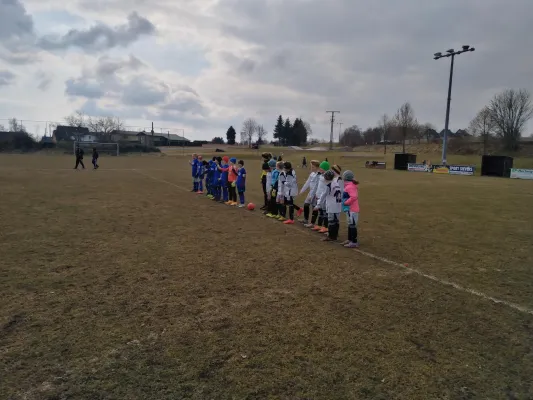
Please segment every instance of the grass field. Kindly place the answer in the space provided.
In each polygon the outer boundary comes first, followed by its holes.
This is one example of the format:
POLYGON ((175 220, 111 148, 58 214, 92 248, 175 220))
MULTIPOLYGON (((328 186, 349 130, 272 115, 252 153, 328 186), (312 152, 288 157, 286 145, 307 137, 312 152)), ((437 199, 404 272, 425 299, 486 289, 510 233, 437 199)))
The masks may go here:
MULTIPOLYGON (((226 207, 191 193, 187 159, 177 150, 164 155, 102 157, 100 170, 73 171, 73 158, 59 155, 0 155, 0 399, 512 399, 533 399, 533 181, 454 176, 363 169, 365 157, 340 158, 340 153, 327 156, 353 170, 361 184, 360 252, 321 242, 318 234, 263 218, 261 213, 226 207)), ((261 202, 258 155, 243 152, 249 174, 247 199, 261 202)), ((297 169, 300 186, 308 173, 297 169)), ((341 219, 342 239, 347 227, 341 219)))

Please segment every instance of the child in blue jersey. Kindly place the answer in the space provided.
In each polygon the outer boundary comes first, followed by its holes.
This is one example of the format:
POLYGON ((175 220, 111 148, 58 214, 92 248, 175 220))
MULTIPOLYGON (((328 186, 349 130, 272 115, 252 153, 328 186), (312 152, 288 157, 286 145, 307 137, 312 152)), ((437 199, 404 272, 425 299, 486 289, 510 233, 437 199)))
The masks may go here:
POLYGON ((212 160, 208 160, 210 161, 206 163, 205 168, 206 171, 205 178, 206 196, 211 199, 213 194, 212 189, 212 180, 213 170, 212 166, 214 161, 212 160))
POLYGON ((213 179, 212 181, 214 193, 213 200, 218 202, 221 198, 221 173, 220 168, 219 170, 222 161, 222 157, 217 157, 215 163, 214 162, 213 175, 213 179))
POLYGON ((222 194, 222 198, 220 202, 224 203, 228 202, 229 198, 228 188, 227 183, 228 183, 229 157, 225 155, 222 159, 222 163, 219 167, 220 175, 220 182, 222 194))
POLYGON ((237 189, 239 197, 239 202, 241 203, 237 206, 240 208, 244 208, 245 206, 245 197, 246 175, 246 171, 244 167, 244 162, 243 160, 239 160, 238 164, 238 168, 236 184, 237 189))
POLYGON ((189 161, 190 166, 191 164, 192 173, 193 187, 192 192, 197 192, 198 190, 198 176, 197 178, 198 172, 198 168, 199 164, 198 157, 197 153, 193 153, 192 156, 192 161, 189 161))
POLYGON ((203 160, 201 155, 199 155, 197 159, 197 169, 196 174, 197 188, 197 192, 195 193, 202 194, 203 194, 203 179, 205 171, 204 168, 203 160))

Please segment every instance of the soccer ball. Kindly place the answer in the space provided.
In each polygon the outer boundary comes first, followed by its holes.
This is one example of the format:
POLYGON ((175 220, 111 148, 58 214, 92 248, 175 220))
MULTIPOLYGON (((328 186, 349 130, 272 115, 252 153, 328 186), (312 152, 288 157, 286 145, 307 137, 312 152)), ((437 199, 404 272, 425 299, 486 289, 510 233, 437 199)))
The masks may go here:
POLYGON ((251 211, 255 209, 255 204, 251 203, 248 203, 247 208, 247 209, 251 211))

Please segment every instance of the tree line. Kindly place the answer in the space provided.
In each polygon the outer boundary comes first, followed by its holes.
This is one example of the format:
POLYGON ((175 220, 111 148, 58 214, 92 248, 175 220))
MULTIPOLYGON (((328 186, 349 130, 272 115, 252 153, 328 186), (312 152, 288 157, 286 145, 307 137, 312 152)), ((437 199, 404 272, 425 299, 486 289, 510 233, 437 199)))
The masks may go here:
MULTIPOLYGON (((507 89, 495 95, 487 105, 481 109, 470 123, 468 129, 459 129, 456 133, 448 131, 448 135, 454 140, 470 136, 482 137, 484 145, 484 155, 487 150, 487 145, 490 140, 498 140, 506 150, 515 151, 519 148, 520 141, 527 121, 533 117, 533 105, 530 93, 526 90, 507 89)), ((401 143, 404 153, 406 140, 416 140, 419 144, 422 140, 440 143, 444 130, 439 133, 431 123, 420 123, 416 117, 414 110, 410 103, 406 102, 401 106, 391 118, 386 114, 382 115, 376 126, 370 127, 363 131, 356 125, 350 126, 340 136, 339 141, 342 146, 353 147, 368 144, 383 144, 386 152, 386 144, 401 143)))

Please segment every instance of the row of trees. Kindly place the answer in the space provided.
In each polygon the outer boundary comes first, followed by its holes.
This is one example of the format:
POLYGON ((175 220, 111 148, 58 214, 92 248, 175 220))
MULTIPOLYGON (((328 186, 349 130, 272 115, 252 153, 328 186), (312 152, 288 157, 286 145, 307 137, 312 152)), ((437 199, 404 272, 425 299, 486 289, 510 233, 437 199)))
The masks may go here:
MULTIPOLYGON (((8 120, 7 132, 22 132, 27 133, 26 127, 20 122, 15 118, 12 118, 8 120)), ((0 124, 0 131, 6 131, 6 127, 2 124, 0 124)))
POLYGON ((124 130, 124 122, 120 118, 116 117, 109 116, 105 117, 89 117, 80 111, 77 111, 72 114, 64 118, 66 122, 69 126, 79 127, 83 127, 88 128, 90 132, 108 134, 114 130, 124 130))
MULTIPOLYGON (((469 136, 478 136, 483 138, 484 148, 484 154, 487 150, 487 144, 490 139, 498 139, 506 150, 517 151, 527 121, 533 117, 533 105, 530 93, 525 90, 508 89, 494 96, 490 103, 481 110, 471 122, 468 130, 459 130, 455 133, 447 132, 453 138, 463 138, 469 136)), ((423 139, 428 142, 439 141, 442 135, 436 131, 435 127, 429 123, 418 123, 413 107, 407 101, 397 111, 393 117, 382 115, 376 127, 369 127, 363 132, 356 124, 344 130, 339 139, 340 145, 354 147, 359 145, 383 143, 385 147, 389 143, 402 143, 404 153, 406 140, 417 140, 419 144, 423 139)))
MULTIPOLYGON (((298 146, 305 145, 308 141, 308 139, 312 132, 310 124, 300 118, 296 118, 292 124, 289 118, 284 119, 280 114, 274 127, 273 134, 274 139, 279 144, 285 146, 298 146)), ((248 118, 243 123, 240 133, 240 144, 251 146, 253 143, 262 144, 266 142, 268 133, 264 126, 252 118, 248 118)), ((232 145, 236 144, 237 134, 233 126, 230 126, 226 133, 226 143, 232 145)), ((216 136, 211 142, 217 144, 224 144, 224 139, 216 136)))

